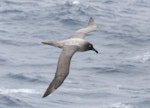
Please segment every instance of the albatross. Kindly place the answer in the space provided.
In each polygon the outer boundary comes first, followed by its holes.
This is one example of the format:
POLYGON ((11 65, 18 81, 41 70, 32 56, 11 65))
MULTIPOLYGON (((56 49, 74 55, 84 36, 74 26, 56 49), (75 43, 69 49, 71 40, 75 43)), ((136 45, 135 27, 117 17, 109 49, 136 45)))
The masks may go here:
POLYGON ((99 52, 92 46, 94 45, 84 39, 85 35, 88 33, 96 30, 96 25, 92 17, 90 17, 88 24, 88 26, 78 30, 73 33, 68 39, 56 42, 52 41, 44 42, 41 43, 48 45, 60 48, 62 49, 62 51, 59 57, 56 71, 55 75, 52 81, 48 87, 46 91, 43 96, 43 98, 47 96, 53 92, 59 87, 61 86, 61 85, 64 81, 68 75, 69 73, 70 62, 72 57, 75 53, 76 52, 82 52, 91 50, 96 52, 97 53, 99 52))

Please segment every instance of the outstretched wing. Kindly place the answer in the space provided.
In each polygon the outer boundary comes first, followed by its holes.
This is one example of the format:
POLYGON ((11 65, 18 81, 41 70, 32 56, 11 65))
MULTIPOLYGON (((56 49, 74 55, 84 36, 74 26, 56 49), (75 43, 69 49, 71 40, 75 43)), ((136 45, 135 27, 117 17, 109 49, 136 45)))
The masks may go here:
POLYGON ((69 38, 83 38, 86 36, 84 35, 88 33, 96 30, 96 25, 92 17, 89 19, 88 26, 87 27, 80 29, 74 32, 72 36, 69 38))
POLYGON ((53 80, 50 84, 45 93, 43 96, 44 97, 48 96, 50 94, 58 88, 63 82, 69 73, 70 62, 73 55, 78 49, 78 46, 64 46, 61 54, 60 55, 57 66, 57 68, 55 76, 53 80))

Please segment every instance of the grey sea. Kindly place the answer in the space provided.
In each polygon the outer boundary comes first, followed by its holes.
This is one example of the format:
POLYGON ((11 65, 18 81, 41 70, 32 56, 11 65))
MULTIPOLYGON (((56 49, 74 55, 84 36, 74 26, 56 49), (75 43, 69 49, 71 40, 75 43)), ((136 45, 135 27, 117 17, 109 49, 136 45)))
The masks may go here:
POLYGON ((0 108, 150 108, 150 0, 0 0, 0 108), (81 53, 79 52, 73 56, 70 69, 70 73, 60 88, 59 88, 51 95, 45 98, 42 98, 43 94, 55 75, 59 54, 61 53, 61 49, 40 44, 44 41, 57 41, 67 39, 76 30, 86 26, 90 17, 93 17, 97 25, 97 30, 88 34, 86 40, 90 41, 99 52, 99 55, 91 51, 81 53))

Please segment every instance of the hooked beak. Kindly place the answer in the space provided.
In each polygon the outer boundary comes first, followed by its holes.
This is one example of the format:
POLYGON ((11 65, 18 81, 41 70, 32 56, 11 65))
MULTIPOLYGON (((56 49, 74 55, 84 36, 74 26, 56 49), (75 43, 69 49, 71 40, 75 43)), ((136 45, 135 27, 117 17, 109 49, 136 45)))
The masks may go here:
POLYGON ((99 52, 94 48, 92 50, 96 52, 97 53, 99 52))

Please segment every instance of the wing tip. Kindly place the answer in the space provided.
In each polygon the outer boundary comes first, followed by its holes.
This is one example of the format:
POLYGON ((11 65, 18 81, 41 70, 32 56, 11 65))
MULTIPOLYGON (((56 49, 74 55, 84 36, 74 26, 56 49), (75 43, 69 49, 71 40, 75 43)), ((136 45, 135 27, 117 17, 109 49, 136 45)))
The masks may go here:
POLYGON ((50 93, 46 92, 45 93, 42 97, 43 98, 47 97, 50 93))
POLYGON ((48 87, 46 91, 42 97, 43 98, 47 97, 49 95, 57 89, 50 88, 52 89, 48 90, 50 89, 48 87))
POLYGON ((45 95, 45 94, 41 97, 44 98, 49 95, 45 95))
POLYGON ((93 17, 90 17, 88 24, 88 26, 92 25, 96 25, 94 21, 93 17))
POLYGON ((46 91, 42 97, 43 98, 47 97, 50 93, 47 91, 46 91))

